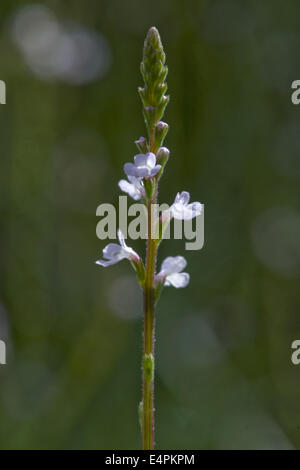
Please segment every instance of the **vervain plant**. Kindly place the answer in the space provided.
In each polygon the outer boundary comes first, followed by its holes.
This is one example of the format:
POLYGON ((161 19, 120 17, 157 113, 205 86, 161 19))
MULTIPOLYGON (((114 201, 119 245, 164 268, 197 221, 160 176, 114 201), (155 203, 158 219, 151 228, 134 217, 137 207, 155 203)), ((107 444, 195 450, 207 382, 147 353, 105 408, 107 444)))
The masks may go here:
POLYGON ((154 447, 154 348, 155 326, 155 307, 164 286, 185 287, 189 282, 189 274, 183 271, 187 263, 183 256, 168 257, 163 261, 160 272, 156 274, 156 266, 157 252, 165 231, 172 218, 182 220, 189 220, 199 215, 202 210, 202 206, 199 202, 189 203, 190 195, 185 191, 178 193, 172 206, 163 212, 159 218, 155 217, 153 209, 156 205, 158 200, 158 186, 168 161, 170 152, 167 148, 162 146, 169 126, 161 120, 170 97, 165 94, 167 90, 166 78, 168 70, 165 64, 165 55, 159 34, 156 28, 152 26, 149 30, 144 43, 143 60, 141 64, 141 71, 144 81, 144 87, 138 89, 142 102, 144 117, 148 134, 147 138, 141 137, 135 142, 140 153, 134 156, 134 163, 126 163, 123 167, 128 180, 120 180, 119 185, 120 189, 128 194, 135 200, 141 200, 145 205, 147 213, 147 231, 146 258, 144 264, 140 256, 131 248, 126 245, 122 232, 118 230, 119 244, 109 243, 103 250, 104 260, 100 260, 95 263, 106 267, 126 258, 130 261, 137 274, 138 281, 143 291, 144 305, 144 322, 142 372, 142 399, 139 406, 139 414, 142 437, 142 449, 151 451, 154 447))

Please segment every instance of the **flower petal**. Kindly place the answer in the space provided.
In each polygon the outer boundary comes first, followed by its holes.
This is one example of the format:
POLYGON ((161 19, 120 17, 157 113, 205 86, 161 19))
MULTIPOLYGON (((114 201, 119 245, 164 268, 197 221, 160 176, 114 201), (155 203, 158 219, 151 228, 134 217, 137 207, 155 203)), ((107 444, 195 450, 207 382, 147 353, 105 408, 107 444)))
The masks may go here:
POLYGON ((169 274, 178 273, 184 269, 186 267, 187 263, 185 258, 181 256, 178 256, 174 257, 168 257, 163 261, 160 274, 163 274, 164 276, 168 276, 169 274))
POLYGON ((126 246, 124 235, 122 231, 120 230, 122 229, 118 229, 117 234, 119 242, 121 246, 121 247, 126 249, 127 248, 127 244, 126 246))
POLYGON ((114 259, 112 260, 107 261, 103 260, 97 260, 95 263, 95 264, 100 265, 104 267, 106 267, 117 263, 120 260, 114 259))
POLYGON ((124 192, 128 193, 131 197, 132 195, 132 193, 136 191, 135 190, 134 185, 130 183, 126 180, 123 179, 118 182, 118 184, 119 188, 124 192))
POLYGON ((159 165, 157 165, 153 167, 155 168, 151 169, 150 174, 151 177, 155 176, 160 170, 161 169, 161 165, 157 164, 159 165))
POLYGON ((113 243, 109 243, 103 250, 103 257, 107 259, 103 260, 99 260, 95 263, 105 267, 110 265, 115 264, 125 258, 129 259, 129 260, 137 263, 140 262, 140 258, 138 254, 131 248, 126 245, 124 236, 121 230, 119 228, 117 233, 120 245, 113 243))
POLYGON ((189 274, 184 272, 185 273, 177 273, 171 274, 168 276, 167 277, 165 283, 166 286, 171 285, 176 288, 183 288, 187 286, 189 282, 190 278, 189 274))
POLYGON ((141 178, 138 178, 134 176, 128 176, 128 178, 129 182, 133 184, 133 185, 137 187, 142 186, 141 182, 141 178))
POLYGON ((199 216, 202 212, 203 207, 201 203, 197 201, 188 205, 187 208, 192 214, 193 212, 192 218, 195 217, 199 216))
POLYGON ((151 169, 154 168, 154 167, 156 163, 156 157, 154 153, 150 152, 146 154, 146 159, 147 157, 146 164, 150 170, 151 169))
POLYGON ((139 256, 132 248, 127 246, 125 240, 124 236, 121 230, 119 228, 117 234, 121 246, 120 247, 121 250, 120 259, 126 258, 132 260, 139 260, 140 257, 139 256))
POLYGON ((189 210, 187 214, 186 212, 186 206, 181 204, 182 203, 175 203, 171 206, 170 210, 171 214, 174 219, 181 220, 185 220, 188 216, 189 218, 189 210))
MULTIPOLYGON (((120 180, 118 184, 121 190, 126 193, 135 200, 137 200, 141 199, 142 196, 140 192, 137 187, 133 184, 125 180, 120 180)), ((128 177, 128 178, 132 178, 137 179, 133 177, 128 177)))
POLYGON ((136 167, 147 166, 147 162, 148 158, 147 155, 149 154, 138 154, 134 156, 134 164, 136 167))
POLYGON ((124 167, 124 171, 127 176, 136 176, 136 169, 133 163, 125 163, 124 167))
POLYGON ((190 195, 189 192, 185 191, 184 191, 180 193, 178 192, 175 199, 174 204, 179 203, 184 205, 188 204, 190 199, 190 195))
POLYGON ((133 176, 140 178, 148 177, 149 175, 149 170, 146 166, 144 167, 134 167, 134 172, 133 176))
POLYGON ((188 205, 183 205, 179 203, 174 203, 171 207, 171 213, 173 217, 174 218, 178 220, 190 220, 195 217, 196 217, 201 214, 202 210, 202 206, 199 202, 195 202, 188 205))
POLYGON ((133 184, 130 183, 126 180, 123 179, 118 182, 118 185, 122 191, 128 193, 128 195, 131 191, 132 186, 133 188, 133 184))
POLYGON ((109 243, 103 250, 103 257, 107 259, 111 259, 116 257, 119 256, 122 249, 123 248, 119 245, 115 243, 109 243))

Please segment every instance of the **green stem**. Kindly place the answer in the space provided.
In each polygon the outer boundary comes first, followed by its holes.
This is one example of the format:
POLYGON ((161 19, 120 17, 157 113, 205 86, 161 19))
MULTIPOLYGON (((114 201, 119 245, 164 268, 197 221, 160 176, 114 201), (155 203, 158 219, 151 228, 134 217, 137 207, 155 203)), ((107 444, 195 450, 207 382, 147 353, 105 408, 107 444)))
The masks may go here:
MULTIPOLYGON (((154 421, 154 356, 155 324, 155 272, 157 252, 157 247, 156 240, 152 236, 154 222, 152 219, 152 204, 156 203, 157 199, 157 182, 152 200, 148 201, 147 207, 148 217, 148 233, 146 257, 144 295, 144 343, 143 366, 143 402, 142 425, 142 430, 143 450, 150 450, 154 449, 155 442, 154 437, 155 432, 154 421)), ((154 128, 149 133, 149 137, 150 151, 155 151, 154 136, 154 128)))
POLYGON ((154 347, 155 325, 155 295, 154 280, 156 260, 156 255, 157 249, 155 239, 152 238, 151 230, 152 224, 151 205, 153 200, 148 202, 148 237, 146 259, 146 269, 144 291, 144 345, 143 368, 143 411, 142 428, 143 450, 152 450, 154 447, 154 347))

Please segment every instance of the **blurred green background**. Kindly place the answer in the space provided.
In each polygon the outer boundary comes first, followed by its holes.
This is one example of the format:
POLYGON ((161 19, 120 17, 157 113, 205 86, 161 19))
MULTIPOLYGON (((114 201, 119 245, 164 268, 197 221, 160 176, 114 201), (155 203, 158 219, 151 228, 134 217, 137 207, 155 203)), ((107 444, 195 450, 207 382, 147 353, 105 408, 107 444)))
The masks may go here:
MULTIPOLYGON (((164 119, 171 127, 165 143, 172 153, 160 190, 160 201, 171 203, 177 191, 190 190, 192 199, 205 203, 205 244, 203 250, 184 252, 184 241, 164 242, 159 255, 159 265, 165 256, 185 254, 192 280, 186 290, 165 289, 157 311, 156 422, 158 449, 300 449, 300 367, 291 363, 291 341, 300 339, 299 296, 300 255, 300 108, 291 103, 291 82, 300 78, 300 6, 298 1, 178 0, 71 0, 34 3, 2 0, 0 8, 0 78, 7 84, 7 104, 0 106, 1 167, 0 172, 0 338, 7 342, 7 365, 0 366, 0 447, 24 449, 139 449, 140 443, 136 409, 141 395, 140 373, 142 338, 141 296, 127 262, 105 269, 95 265, 106 242, 96 239, 96 207, 105 201, 117 204, 120 193, 116 183, 123 177, 122 165, 137 152, 133 141, 145 133, 137 87, 142 84, 139 68, 145 34, 152 24, 159 28, 167 56, 170 102, 164 119)), ((143 251, 143 243, 131 242, 132 248, 143 251)))

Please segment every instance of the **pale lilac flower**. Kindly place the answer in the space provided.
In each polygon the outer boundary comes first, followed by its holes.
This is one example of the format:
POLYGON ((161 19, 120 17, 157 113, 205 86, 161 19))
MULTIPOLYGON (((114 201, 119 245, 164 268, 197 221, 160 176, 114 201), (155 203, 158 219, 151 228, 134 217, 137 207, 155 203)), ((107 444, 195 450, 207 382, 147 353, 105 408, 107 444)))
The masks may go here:
POLYGON ((150 178, 156 175, 161 169, 161 165, 156 165, 156 156, 150 152, 146 154, 137 154, 134 158, 134 163, 126 163, 124 166, 124 170, 127 176, 132 176, 138 178, 150 178))
POLYGON ((106 267, 117 263, 123 259, 128 259, 135 263, 139 263, 140 259, 139 255, 131 248, 126 245, 123 233, 119 228, 118 233, 119 244, 113 243, 109 243, 103 250, 103 256, 106 260, 100 260, 96 261, 96 264, 106 267))
POLYGON ((167 257, 163 262, 161 267, 161 271, 157 274, 156 279, 163 282, 166 287, 171 285, 177 288, 182 288, 187 286, 189 282, 190 277, 188 273, 182 271, 186 267, 187 263, 184 257, 180 256, 174 257, 167 257))
POLYGON ((135 200, 139 200, 143 197, 145 196, 145 191, 144 187, 142 183, 142 178, 137 178, 133 176, 128 176, 129 183, 127 180, 120 180, 118 184, 121 190, 126 193, 130 196, 135 200))
POLYGON ((174 219, 183 220, 190 220, 195 217, 199 216, 201 213, 203 208, 200 202, 189 203, 190 198, 190 194, 185 191, 177 194, 174 202, 172 206, 167 210, 162 212, 162 219, 163 221, 173 217, 174 219))

